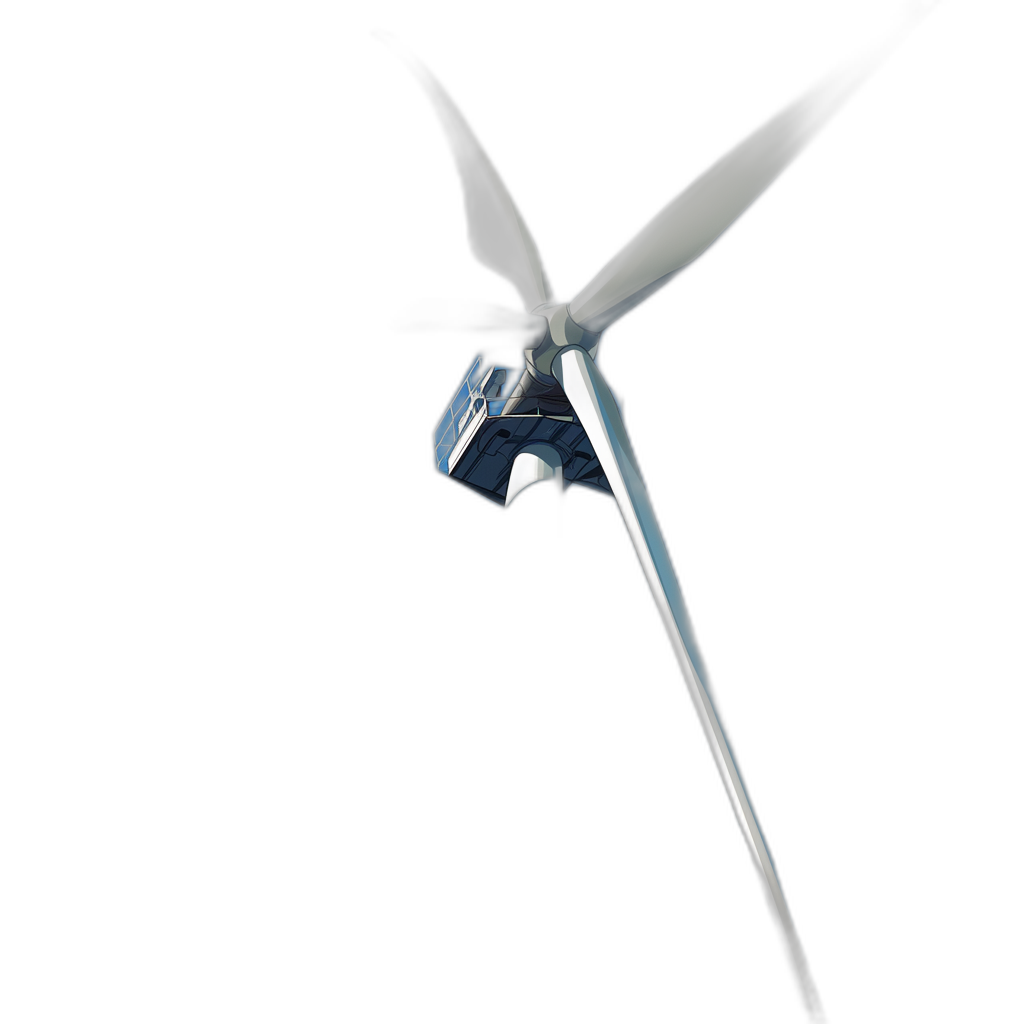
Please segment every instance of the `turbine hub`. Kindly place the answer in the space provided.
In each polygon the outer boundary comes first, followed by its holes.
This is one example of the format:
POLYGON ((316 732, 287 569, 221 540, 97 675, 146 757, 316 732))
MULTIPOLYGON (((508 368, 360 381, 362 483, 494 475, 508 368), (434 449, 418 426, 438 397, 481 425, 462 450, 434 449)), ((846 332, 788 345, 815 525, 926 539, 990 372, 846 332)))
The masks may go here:
POLYGON ((533 309, 534 315, 542 316, 547 320, 548 328, 544 336, 537 345, 526 350, 525 355, 528 371, 540 381, 546 384, 556 384, 552 371, 552 363, 559 350, 569 346, 578 346, 585 349, 592 357, 596 356, 596 351, 601 334, 586 331, 570 317, 567 304, 550 303, 533 309))

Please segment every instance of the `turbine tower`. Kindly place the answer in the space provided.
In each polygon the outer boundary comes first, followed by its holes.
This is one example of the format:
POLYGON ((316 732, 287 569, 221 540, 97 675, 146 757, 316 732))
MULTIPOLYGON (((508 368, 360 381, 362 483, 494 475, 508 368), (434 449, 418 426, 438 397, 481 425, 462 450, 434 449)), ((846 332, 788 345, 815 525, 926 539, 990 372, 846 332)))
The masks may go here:
POLYGON ((479 262, 512 282, 539 328, 525 352, 525 366, 513 385, 514 370, 473 362, 435 429, 435 458, 439 470, 497 502, 507 505, 524 486, 552 476, 612 493, 646 577, 739 824, 775 908, 808 1011, 814 1019, 824 1019, 821 1004, 765 838, 708 689, 708 679, 675 572, 617 404, 595 361, 605 331, 705 252, 767 188, 927 10, 927 5, 900 23, 899 28, 808 90, 723 156, 674 199, 568 302, 554 301, 534 240, 500 177, 457 107, 436 79, 409 53, 402 54, 428 93, 450 143, 463 187, 470 245, 479 262))

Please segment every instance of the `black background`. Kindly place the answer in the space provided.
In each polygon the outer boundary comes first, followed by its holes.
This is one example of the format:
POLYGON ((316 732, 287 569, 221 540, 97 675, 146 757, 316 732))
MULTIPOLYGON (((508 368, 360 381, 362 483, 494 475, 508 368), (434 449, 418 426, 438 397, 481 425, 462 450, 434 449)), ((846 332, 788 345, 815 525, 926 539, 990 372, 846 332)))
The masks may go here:
MULTIPOLYGON (((369 30, 390 30, 412 47, 455 99, 498 169, 537 242, 557 301, 568 301, 690 181, 886 23, 886 6, 782 8, 638 19, 516 25, 516 17, 425 28, 385 15, 345 42, 355 80, 336 117, 316 126, 338 180, 314 174, 336 227, 315 228, 329 310, 311 332, 329 354, 302 449, 284 457, 309 506, 291 510, 297 590, 275 598, 294 618, 289 696, 277 698, 290 738, 279 740, 297 805, 323 822, 323 844, 342 859, 341 901, 383 1005, 440 1006, 486 1019, 503 1008, 604 1009, 623 1019, 647 1019, 657 1006, 729 1020, 800 1020, 800 1006, 754 870, 616 505, 594 495, 535 486, 502 512, 433 470, 431 431, 474 356, 521 366, 515 337, 393 330, 387 316, 460 296, 521 309, 516 292, 470 256, 460 183, 442 132, 412 73, 369 30)), ((943 624, 925 613, 938 581, 932 554, 949 493, 942 467, 956 451, 949 390, 941 381, 968 305, 957 275, 972 212, 957 201, 959 158, 948 124, 964 117, 964 84, 948 54, 958 32, 956 12, 940 4, 714 249, 604 337, 597 362, 617 396, 684 590, 724 720, 830 1019, 854 1021, 909 1014, 944 988, 921 953, 933 893, 927 876, 929 793, 919 762, 935 696, 948 684, 933 655, 943 624)), ((317 206, 297 195, 298 217, 317 206)))

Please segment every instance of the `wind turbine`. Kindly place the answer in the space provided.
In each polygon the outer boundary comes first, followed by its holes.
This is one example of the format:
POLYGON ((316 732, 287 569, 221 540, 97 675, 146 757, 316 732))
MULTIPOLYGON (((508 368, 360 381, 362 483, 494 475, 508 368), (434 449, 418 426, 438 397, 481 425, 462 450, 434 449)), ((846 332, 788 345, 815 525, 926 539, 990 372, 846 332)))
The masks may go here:
POLYGON ((479 357, 471 365, 435 430, 435 458, 439 470, 503 505, 532 482, 555 477, 605 490, 614 496, 654 598, 737 819, 778 916, 808 1011, 814 1019, 824 1019, 821 1004, 772 858, 708 688, 708 679, 669 553, 615 399, 595 362, 603 332, 701 255, 743 214, 865 79, 925 11, 925 5, 895 31, 807 91, 723 156, 660 212, 567 303, 554 301, 536 246, 521 214, 462 114, 436 79, 410 53, 402 53, 429 95, 451 145, 463 186, 470 244, 477 260, 513 283, 538 328, 525 353, 525 369, 510 388, 509 368, 483 366, 479 357))

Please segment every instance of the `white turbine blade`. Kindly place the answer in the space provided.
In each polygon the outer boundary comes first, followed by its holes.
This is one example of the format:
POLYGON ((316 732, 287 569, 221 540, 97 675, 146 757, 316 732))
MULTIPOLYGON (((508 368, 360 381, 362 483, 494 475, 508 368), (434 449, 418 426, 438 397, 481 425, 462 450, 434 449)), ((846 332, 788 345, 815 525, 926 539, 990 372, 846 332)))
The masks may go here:
POLYGON ((545 319, 521 310, 514 310, 491 304, 442 299, 422 299, 406 305, 394 324, 399 330, 410 331, 518 332, 528 337, 543 337, 547 325, 545 319))
POLYGON ((820 1001, 770 855, 726 737, 701 674, 703 670, 676 575, 613 396, 589 354, 578 347, 567 348, 554 360, 554 371, 586 433, 605 472, 663 620, 685 680, 740 825, 769 890, 787 940, 789 950, 809 1012, 816 1019, 822 1016, 820 1001))
POLYGON ((924 5, 909 12, 895 30, 793 102, 714 164, 664 209, 595 276, 569 304, 571 318, 587 331, 598 333, 641 302, 709 248, 767 188, 932 5, 924 5))
POLYGON ((506 187, 463 116, 441 85, 420 61, 392 38, 380 36, 399 52, 423 86, 433 104, 452 149, 463 186, 470 244, 475 257, 484 265, 510 281, 520 293, 526 310, 530 311, 550 300, 549 288, 537 248, 506 187))
POLYGON ((532 450, 521 451, 514 460, 509 477, 504 504, 507 508, 519 493, 535 483, 550 479, 562 480, 562 464, 557 451, 547 445, 535 445, 532 450))

